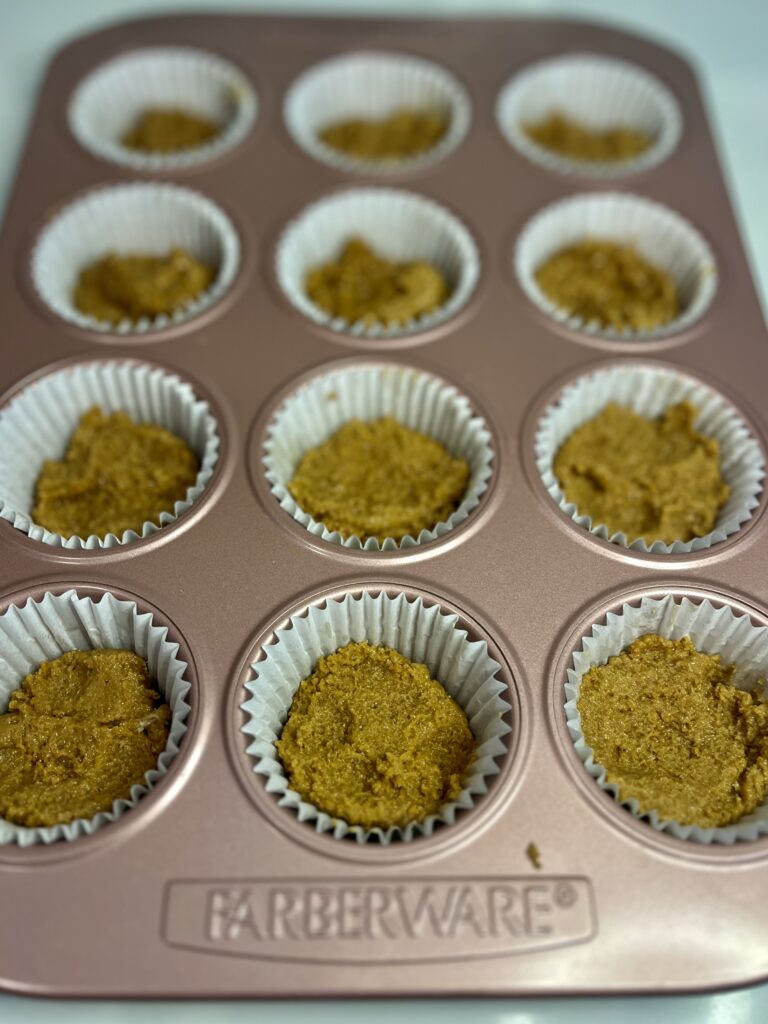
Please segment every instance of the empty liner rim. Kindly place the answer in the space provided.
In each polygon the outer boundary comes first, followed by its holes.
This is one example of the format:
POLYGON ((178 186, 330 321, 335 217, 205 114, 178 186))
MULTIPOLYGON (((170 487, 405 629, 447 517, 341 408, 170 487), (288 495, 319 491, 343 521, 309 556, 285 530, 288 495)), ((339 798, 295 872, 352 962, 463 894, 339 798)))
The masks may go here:
POLYGON ((79 82, 71 94, 67 107, 67 119, 71 133, 81 146, 96 157, 132 170, 157 173, 179 171, 213 161, 234 149, 245 139, 255 124, 259 109, 258 95, 249 78, 236 63, 215 53, 195 47, 156 44, 136 47, 108 58, 89 71, 79 82), (144 61, 151 64, 153 73, 168 76, 170 72, 169 57, 172 64, 186 63, 186 74, 196 75, 200 90, 226 88, 234 107, 233 113, 221 130, 211 141, 173 152, 161 153, 129 149, 113 139, 104 137, 91 123, 93 112, 91 108, 100 92, 105 93, 102 102, 113 111, 125 105, 128 99, 123 88, 115 88, 115 78, 130 69, 137 76, 144 61))
MULTIPOLYGON (((384 50, 361 49, 320 60, 295 76, 286 93, 282 107, 284 123, 293 140, 300 149, 312 158, 342 171, 370 175, 393 175, 404 174, 430 166, 446 158, 462 144, 470 128, 472 117, 472 103, 466 88, 455 74, 437 62, 426 58, 384 50), (396 82, 398 75, 407 78, 417 72, 430 79, 432 87, 442 90, 443 101, 451 110, 448 128, 442 138, 426 152, 398 159, 364 159, 346 154, 321 141, 317 132, 330 123, 314 123, 302 105, 306 103, 308 94, 324 79, 333 78, 345 79, 354 65, 365 65, 371 63, 386 69, 396 82)), ((343 94, 349 91, 350 83, 339 81, 337 91, 343 94)), ((365 87, 364 80, 355 91, 356 103, 361 103, 360 89, 365 87)))
POLYGON ((702 234, 686 217, 667 205, 634 193, 603 190, 590 193, 576 193, 553 201, 542 207, 526 221, 515 241, 512 262, 517 282, 529 301, 550 320, 582 336, 612 342, 640 342, 671 338, 682 334, 703 318, 712 305, 718 286, 718 269, 714 253, 702 234), (674 279, 678 289, 692 292, 676 317, 656 328, 639 330, 606 328, 593 321, 586 322, 549 298, 535 281, 535 273, 544 262, 566 247, 587 240, 616 242, 643 250, 652 236, 654 241, 653 255, 640 252, 651 263, 662 269, 674 279), (665 264, 674 262, 675 270, 665 264))
MULTIPOLYGON (((466 307, 476 292, 481 274, 480 254, 474 236, 459 217, 438 201, 409 189, 384 185, 353 185, 323 196, 302 207, 283 227, 274 251, 274 270, 280 289, 290 305, 307 319, 336 333, 360 340, 383 341, 402 338, 414 338, 448 322, 466 307), (369 244, 377 255, 408 263, 408 257, 384 252, 375 235, 387 234, 397 213, 399 227, 405 231, 406 214, 418 214, 421 220, 412 230, 410 258, 430 262, 450 278, 452 272, 444 266, 448 259, 455 267, 453 287, 446 301, 437 309, 401 324, 390 326, 378 323, 368 326, 361 320, 352 323, 341 317, 333 317, 308 297, 305 288, 307 274, 318 266, 336 259, 344 242, 357 236, 369 244), (333 249, 323 240, 322 247, 328 255, 313 259, 302 256, 317 238, 328 239, 329 233, 336 240, 333 249), (424 234, 427 222, 431 233, 424 234), (345 228, 345 217, 351 226, 345 228)), ((403 235, 398 234, 398 244, 403 245, 403 235)))
POLYGON ((37 234, 29 258, 29 277, 35 293, 42 303, 58 318, 81 329, 112 337, 151 338, 159 332, 191 322, 218 303, 230 290, 239 272, 242 256, 239 235, 228 215, 218 204, 195 189, 168 182, 135 180, 95 186, 65 202, 37 234), (81 271, 94 261, 113 251, 136 252, 129 242, 128 250, 102 243, 102 232, 108 243, 114 232, 115 204, 125 207, 122 214, 135 220, 137 203, 143 203, 147 234, 151 236, 154 227, 162 242, 149 242, 148 248, 167 252, 179 243, 178 238, 166 237, 164 226, 157 216, 158 210, 172 211, 173 215, 193 218, 215 240, 218 262, 216 276, 210 286, 183 306, 170 313, 131 321, 127 317, 116 325, 83 313, 75 307, 72 295, 75 279, 65 285, 65 279, 71 278, 71 254, 67 252, 66 240, 87 229, 90 239, 98 238, 98 244, 87 246, 93 250, 75 269, 81 271))
MULTIPOLYGON (((672 90, 647 68, 621 58, 586 51, 543 58, 523 67, 509 77, 498 93, 495 109, 496 126, 511 147, 533 162, 559 174, 606 180, 641 173, 656 167, 667 160, 677 147, 683 130, 683 118, 680 106, 672 90), (547 78, 561 75, 571 65, 571 73, 582 76, 586 73, 608 78, 601 91, 610 95, 619 86, 623 92, 629 92, 635 106, 644 103, 654 106, 660 126, 658 136, 648 149, 634 158, 624 161, 590 161, 573 159, 548 149, 530 138, 519 121, 521 104, 530 88, 538 88, 540 98, 543 80, 546 92, 547 78)), ((551 110, 567 108, 571 98, 561 81, 550 83, 551 90, 564 98, 553 99, 551 110)))

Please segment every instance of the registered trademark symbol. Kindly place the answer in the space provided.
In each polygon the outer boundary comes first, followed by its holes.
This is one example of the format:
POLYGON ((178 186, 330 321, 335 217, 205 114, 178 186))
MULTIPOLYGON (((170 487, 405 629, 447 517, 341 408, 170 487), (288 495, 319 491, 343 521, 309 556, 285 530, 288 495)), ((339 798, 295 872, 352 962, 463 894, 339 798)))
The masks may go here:
POLYGON ((569 908, 577 901, 577 893, 574 887, 569 882, 559 882, 555 888, 554 897, 556 903, 563 908, 569 908))

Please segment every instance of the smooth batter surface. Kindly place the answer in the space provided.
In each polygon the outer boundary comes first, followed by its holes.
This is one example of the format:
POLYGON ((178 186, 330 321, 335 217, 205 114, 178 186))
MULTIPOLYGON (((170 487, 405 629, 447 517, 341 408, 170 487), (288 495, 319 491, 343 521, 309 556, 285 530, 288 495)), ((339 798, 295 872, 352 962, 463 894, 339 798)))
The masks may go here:
POLYGON ((653 143, 653 138, 644 132, 620 125, 604 130, 592 129, 556 110, 541 121, 524 124, 523 129, 530 139, 543 148, 576 161, 618 163, 633 159, 647 150, 653 143))
POLYGON ((173 512, 176 501, 183 500, 197 478, 198 458, 183 440, 154 424, 135 424, 124 411, 105 415, 98 406, 83 414, 61 461, 45 461, 37 483, 32 517, 36 523, 64 536, 104 536, 112 532, 118 537, 131 528, 139 534, 144 521, 158 523, 162 512, 173 512))
POLYGON ((755 693, 739 690, 730 683, 736 667, 721 663, 719 656, 698 653, 688 637, 673 642, 653 634, 640 637, 605 665, 591 669, 582 680, 578 705, 585 739, 594 752, 594 759, 605 768, 608 781, 619 785, 621 799, 636 798, 643 813, 655 809, 661 818, 704 828, 731 824, 753 811, 768 796, 768 703, 755 693))
POLYGON ((152 108, 144 111, 132 127, 121 139, 122 145, 129 149, 159 153, 171 153, 195 147, 209 141, 219 133, 219 127, 215 122, 196 114, 177 108, 152 108))
POLYGON ((74 303, 78 310, 98 320, 117 324, 124 320, 136 321, 144 317, 153 318, 162 314, 169 315, 190 303, 211 285, 216 275, 215 269, 201 262, 183 249, 177 248, 162 256, 150 256, 137 254, 119 255, 111 253, 81 271, 74 293, 74 303))
POLYGON ((431 679, 426 666, 412 662, 395 650, 355 642, 320 660, 311 676, 302 682, 296 694, 277 747, 292 788, 305 799, 332 816, 365 828, 399 826, 422 820, 458 796, 476 744, 463 710, 437 681, 431 679))
POLYGON ((449 122, 439 110, 420 110, 405 108, 396 111, 382 120, 346 119, 329 125, 318 134, 321 141, 334 149, 363 160, 397 160, 422 154, 437 144, 446 132, 449 122))
POLYGON ((345 245, 338 260, 313 269, 306 277, 306 288, 309 298, 333 317, 342 317, 352 324, 361 321, 368 325, 379 323, 389 326, 400 325, 438 309, 448 298, 449 290, 446 280, 437 268, 426 262, 398 263, 379 257, 361 239, 350 239, 345 245))
POLYGON ((624 532, 630 541, 641 537, 649 544, 656 539, 671 544, 676 540, 687 541, 709 533, 714 527, 718 512, 730 495, 730 489, 721 478, 719 443, 713 438, 707 437, 692 429, 698 412, 690 403, 682 402, 668 408, 660 419, 649 420, 624 407, 610 403, 594 418, 575 430, 559 449, 554 459, 553 470, 568 501, 575 504, 580 514, 590 516, 595 524, 606 524, 611 533, 624 532))
POLYGON ((402 426, 390 416, 371 422, 353 420, 345 424, 327 440, 304 455, 289 485, 290 491, 301 508, 332 531, 338 531, 343 537, 356 536, 363 540, 374 536, 381 542, 388 536, 398 540, 407 535, 417 538, 422 529, 429 529, 448 518, 461 502, 469 477, 469 467, 465 459, 454 457, 434 439, 402 426))
POLYGON ((74 651, 41 665, 38 671, 26 677, 20 688, 11 694, 7 713, 0 715, 0 816, 13 823, 30 827, 52 826, 110 810, 115 799, 129 797, 132 785, 143 783, 146 772, 154 768, 167 743, 170 709, 151 685, 146 662, 131 651, 106 649, 91 651, 74 651))
POLYGON ((642 258, 631 246, 593 239, 589 239, 559 251, 537 268, 534 277, 540 288, 554 304, 587 323, 596 323, 603 328, 612 328, 618 331, 655 329, 674 319, 679 314, 679 302, 676 284, 669 274, 642 258))

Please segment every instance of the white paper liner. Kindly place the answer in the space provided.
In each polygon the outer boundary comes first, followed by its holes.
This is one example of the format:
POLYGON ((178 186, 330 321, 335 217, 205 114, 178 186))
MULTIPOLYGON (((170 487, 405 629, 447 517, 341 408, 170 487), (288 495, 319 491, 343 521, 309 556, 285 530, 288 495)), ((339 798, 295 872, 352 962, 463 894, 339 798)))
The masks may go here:
POLYGON ((458 616, 441 611, 437 605, 426 605, 419 597, 410 601, 403 594, 393 595, 364 593, 359 597, 348 595, 291 617, 289 627, 276 632, 276 641, 263 649, 264 658, 252 664, 253 679, 245 685, 252 696, 241 706, 250 718, 241 730, 252 739, 246 751, 255 758, 254 772, 266 776, 266 791, 281 795, 278 804, 294 812, 299 821, 312 822, 317 833, 330 832, 337 840, 349 836, 361 844, 373 838, 383 844, 431 835, 437 824, 452 825, 459 811, 473 807, 476 796, 487 792, 486 779, 500 770, 495 760, 506 752, 505 736, 511 731, 503 716, 511 707, 501 696, 506 687, 496 675, 501 666, 489 656, 486 641, 469 641, 466 631, 457 628, 458 616), (464 710, 478 745, 459 797, 422 821, 398 827, 368 829, 334 818, 302 799, 289 785, 275 747, 299 684, 313 672, 318 660, 355 641, 393 648, 414 662, 423 663, 464 710))
POLYGON ((69 651, 107 648, 130 649, 147 661, 153 684, 171 708, 172 716, 166 749, 159 757, 157 767, 145 773, 143 784, 133 786, 129 799, 115 800, 109 812, 102 812, 90 819, 76 819, 67 824, 35 828, 19 826, 0 818, 0 844, 15 843, 23 847, 41 843, 48 844, 92 834, 133 807, 165 774, 179 749, 190 708, 187 698, 191 685, 184 677, 188 665, 177 657, 179 645, 168 640, 166 627, 154 624, 150 612, 139 613, 135 603, 118 599, 108 592, 96 601, 70 590, 60 595, 46 593, 40 601, 28 600, 24 605, 13 605, 0 616, 0 713, 6 711, 11 693, 18 689, 26 676, 37 670, 42 662, 52 660, 69 651))
POLYGON ((748 520, 759 503, 765 470, 761 448, 734 407, 714 390, 679 372, 660 367, 623 364, 582 376, 565 388, 555 403, 546 409, 539 423, 534 442, 537 467, 546 489, 562 510, 579 525, 596 536, 632 550, 656 554, 679 554, 704 550, 732 535, 748 520), (568 502, 553 471, 553 461, 560 447, 576 429, 596 416, 611 402, 625 407, 648 419, 658 419, 667 408, 681 401, 691 402, 699 412, 693 427, 698 431, 719 441, 721 475, 731 489, 730 497, 720 510, 713 531, 687 542, 680 540, 670 544, 657 540, 648 545, 643 538, 629 538, 622 532, 610 533, 606 524, 594 523, 590 516, 581 514, 574 503, 568 502))
POLYGON ((678 143, 682 129, 682 118, 679 106, 671 92, 656 78, 641 68, 621 60, 589 54, 572 54, 535 63, 512 77, 499 94, 496 107, 497 124, 501 132, 513 147, 535 162, 558 172, 604 178, 636 173, 657 165, 667 158, 678 143), (600 162, 573 160, 537 144, 524 132, 524 125, 539 123, 557 111, 595 130, 603 131, 617 127, 624 127, 645 132, 655 141, 645 152, 630 160, 618 162, 600 162))
POLYGON ((81 328, 123 335, 142 335, 184 322, 208 308, 226 292, 234 280, 240 262, 240 243, 233 225, 220 208, 200 194, 171 184, 135 183, 101 187, 70 203, 42 230, 32 252, 30 270, 33 285, 45 304, 61 318, 81 328), (135 324, 127 318, 116 326, 81 313, 74 305, 74 288, 83 269, 111 252, 120 254, 165 255, 175 247, 181 247, 203 262, 217 268, 217 275, 210 288, 170 315, 139 319, 135 324))
POLYGON ((470 233, 457 218, 432 200, 403 190, 371 187, 352 189, 323 198, 303 210, 287 227, 278 242, 275 259, 276 274, 284 293, 293 306, 310 319, 337 332, 372 339, 386 339, 410 336, 433 327, 455 315, 467 302, 476 286, 480 271, 479 253, 470 233), (305 289, 307 273, 319 266, 337 260, 345 243, 352 237, 361 238, 381 257, 400 262, 425 261, 434 265, 446 278, 450 291, 447 301, 438 309, 402 325, 386 326, 382 324, 368 325, 361 321, 350 324, 345 318, 334 318, 308 298, 305 289))
POLYGON ((61 548, 111 548, 148 536, 176 519, 199 498, 213 473, 219 453, 218 426, 207 402, 197 398, 190 385, 161 369, 133 361, 101 360, 72 365, 48 374, 29 385, 0 410, 0 516, 34 540, 61 548), (160 524, 146 521, 137 531, 127 530, 120 536, 63 537, 37 524, 31 519, 36 483, 45 460, 60 460, 82 415, 96 404, 106 413, 124 411, 136 422, 157 424, 184 440, 198 457, 201 469, 185 497, 160 515, 160 524))
POLYGON ((437 64, 418 58, 395 53, 365 52, 332 58, 314 66, 300 75, 288 91, 284 104, 284 117, 288 130, 298 145, 314 158, 345 171, 364 173, 400 172, 435 163, 457 147, 466 134, 471 120, 471 104, 467 92, 455 77, 437 64), (439 110, 447 117, 448 124, 445 134, 429 151, 410 157, 394 160, 365 160, 342 153, 321 141, 318 134, 333 123, 352 118, 380 120, 404 108, 416 110, 439 110))
POLYGON ((81 145, 97 156, 136 170, 154 172, 178 170, 212 160, 238 144, 251 129, 257 114, 257 97, 249 81, 237 67, 215 55, 197 49, 170 47, 153 47, 135 50, 112 59, 99 66, 86 77, 73 94, 68 111, 70 129, 81 145), (123 146, 121 140, 145 111, 154 108, 176 108, 204 117, 220 126, 220 133, 207 143, 173 153, 140 152, 123 146))
POLYGON ((569 197, 547 206, 527 223, 515 245, 514 264, 517 278, 527 297, 546 314, 571 329, 599 338, 625 340, 649 340, 668 336, 685 330, 701 317, 710 305, 717 288, 717 270, 714 255, 703 237, 689 222, 666 206, 635 195, 609 192, 569 197), (668 273, 676 282, 681 312, 676 318, 653 330, 623 331, 602 327, 596 322, 586 322, 553 303, 540 288, 534 276, 541 265, 561 250, 586 240, 608 241, 634 247, 640 256, 668 273))
POLYGON ((753 840, 768 832, 768 801, 732 825, 707 829, 663 819, 654 811, 642 815, 635 799, 619 801, 619 787, 607 782, 604 768, 593 760, 593 752, 584 739, 577 705, 582 677, 593 667, 604 664, 640 636, 653 633, 673 641, 689 635, 696 649, 710 655, 718 654, 724 663, 738 666, 731 683, 741 689, 751 689, 759 679, 768 677, 768 628, 753 625, 748 616, 735 612, 729 607, 716 607, 706 600, 697 602, 668 595, 661 599, 643 598, 639 606, 624 604, 619 613, 609 613, 605 623, 593 626, 590 634, 584 637, 580 649, 574 654, 572 667, 568 669, 565 687, 565 710, 568 729, 576 750, 586 769, 601 788, 607 791, 636 817, 641 818, 658 831, 669 833, 677 838, 702 843, 732 844, 740 840, 753 840))
POLYGON ((467 518, 486 490, 492 471, 493 454, 490 434, 483 420, 474 413, 468 399, 451 386, 423 371, 391 365, 373 365, 338 370, 312 380, 290 395, 279 409, 268 429, 263 465, 273 494, 283 508, 312 534, 328 542, 354 549, 384 551, 411 548, 441 537, 467 518), (371 421, 390 415, 402 425, 431 437, 442 445, 455 457, 464 457, 470 466, 470 477, 460 505, 447 519, 421 531, 417 538, 408 535, 399 540, 388 536, 381 542, 372 536, 364 542, 357 536, 344 538, 337 531, 331 531, 299 507, 288 488, 300 460, 309 449, 323 443, 343 425, 353 419, 371 421))

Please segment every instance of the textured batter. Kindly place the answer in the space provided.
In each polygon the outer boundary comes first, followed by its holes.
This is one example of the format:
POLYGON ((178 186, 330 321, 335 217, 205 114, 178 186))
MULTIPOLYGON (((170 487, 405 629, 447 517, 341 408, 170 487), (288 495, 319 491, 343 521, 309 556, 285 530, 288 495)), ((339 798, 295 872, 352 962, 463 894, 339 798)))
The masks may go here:
POLYGON ((129 798, 132 786, 143 783, 146 772, 154 768, 167 743, 170 715, 169 707, 151 685, 146 662, 131 651, 108 649, 89 651, 74 651, 41 665, 36 672, 27 676, 19 689, 11 694, 7 713, 0 715, 0 816, 13 823, 30 827, 53 826, 111 810, 114 799, 129 798))
POLYGON ((642 258, 632 246, 592 239, 565 248, 546 260, 535 272, 535 280, 548 298, 557 306, 588 323, 621 331, 653 330, 673 320, 679 313, 679 302, 676 284, 670 274, 642 258))
POLYGON ((439 308, 448 298, 449 288, 441 272, 431 264, 423 261, 399 263, 379 257, 361 239, 350 239, 344 246, 338 260, 318 267, 310 271, 305 281, 308 297, 334 318, 341 317, 352 323, 361 322, 367 325, 382 324, 388 326, 402 325, 439 308))
POLYGON ((185 442, 161 427, 148 423, 136 424, 122 410, 106 416, 98 406, 83 414, 61 461, 45 461, 37 483, 32 518, 36 523, 63 536, 104 536, 113 532, 117 537, 130 528, 140 533, 144 521, 158 523, 162 512, 173 512, 175 503, 186 498, 187 491, 195 482, 198 470, 198 458, 185 442))
POLYGON ((157 153, 171 153, 193 148, 209 141, 219 134, 219 126, 214 122, 204 117, 179 108, 153 108, 143 111, 132 127, 121 139, 122 146, 134 150, 157 153))
POLYGON ((621 799, 636 798, 643 813, 656 810, 661 818, 704 828, 731 824, 753 811, 768 796, 768 703, 754 691, 741 691, 731 683, 736 666, 721 663, 720 656, 698 653, 688 637, 673 642, 651 633, 638 639, 604 665, 591 669, 582 680, 578 705, 585 739, 594 752, 594 760, 605 768, 608 781, 619 786, 621 799))
POLYGON ((422 110, 403 108, 380 120, 368 120, 359 118, 345 119, 329 125, 319 133, 320 140, 337 151, 362 160, 398 160, 420 155, 434 147, 444 135, 448 127, 448 119, 438 110, 422 110))
POLYGON ((559 111, 555 111, 540 121, 523 125, 523 130, 529 138, 541 147, 575 161, 617 163, 628 161, 644 153, 653 144, 653 138, 644 132, 620 125, 603 130, 590 128, 584 124, 568 117, 559 111))
POLYGON ((461 502, 469 479, 469 465, 463 458, 455 458, 437 441, 401 425, 390 416, 371 422, 349 421, 327 440, 304 454, 289 485, 290 491, 301 508, 332 531, 337 531, 344 537, 356 536, 363 540, 373 536, 381 542, 388 536, 398 540, 407 535, 417 538, 422 529, 430 529, 450 516, 461 502))
POLYGON ((425 665, 411 662, 396 650, 355 642, 320 660, 311 676, 302 682, 294 699, 277 748, 292 788, 305 799, 332 816, 365 828, 399 826, 422 820, 459 795, 463 779, 474 755, 475 741, 463 710, 437 681, 432 679, 425 665))
POLYGON ((575 504, 580 514, 590 516, 595 524, 605 524, 611 533, 623 532, 630 541, 641 537, 649 544, 658 539, 671 545, 675 540, 686 541, 707 534, 714 528, 718 512, 730 495, 730 489, 721 477, 719 444, 715 439, 698 433, 693 427, 697 414, 695 407, 686 401, 668 408, 659 419, 649 420, 624 407, 610 403, 594 418, 575 430, 558 450, 553 463, 553 470, 568 501, 575 504))
POLYGON ((74 293, 74 303, 79 311, 100 321, 118 324, 124 320, 137 321, 144 317, 152 319, 160 315, 170 315, 187 305, 210 287, 216 275, 215 269, 201 262, 183 249, 177 248, 162 256, 108 254, 81 271, 74 293))

